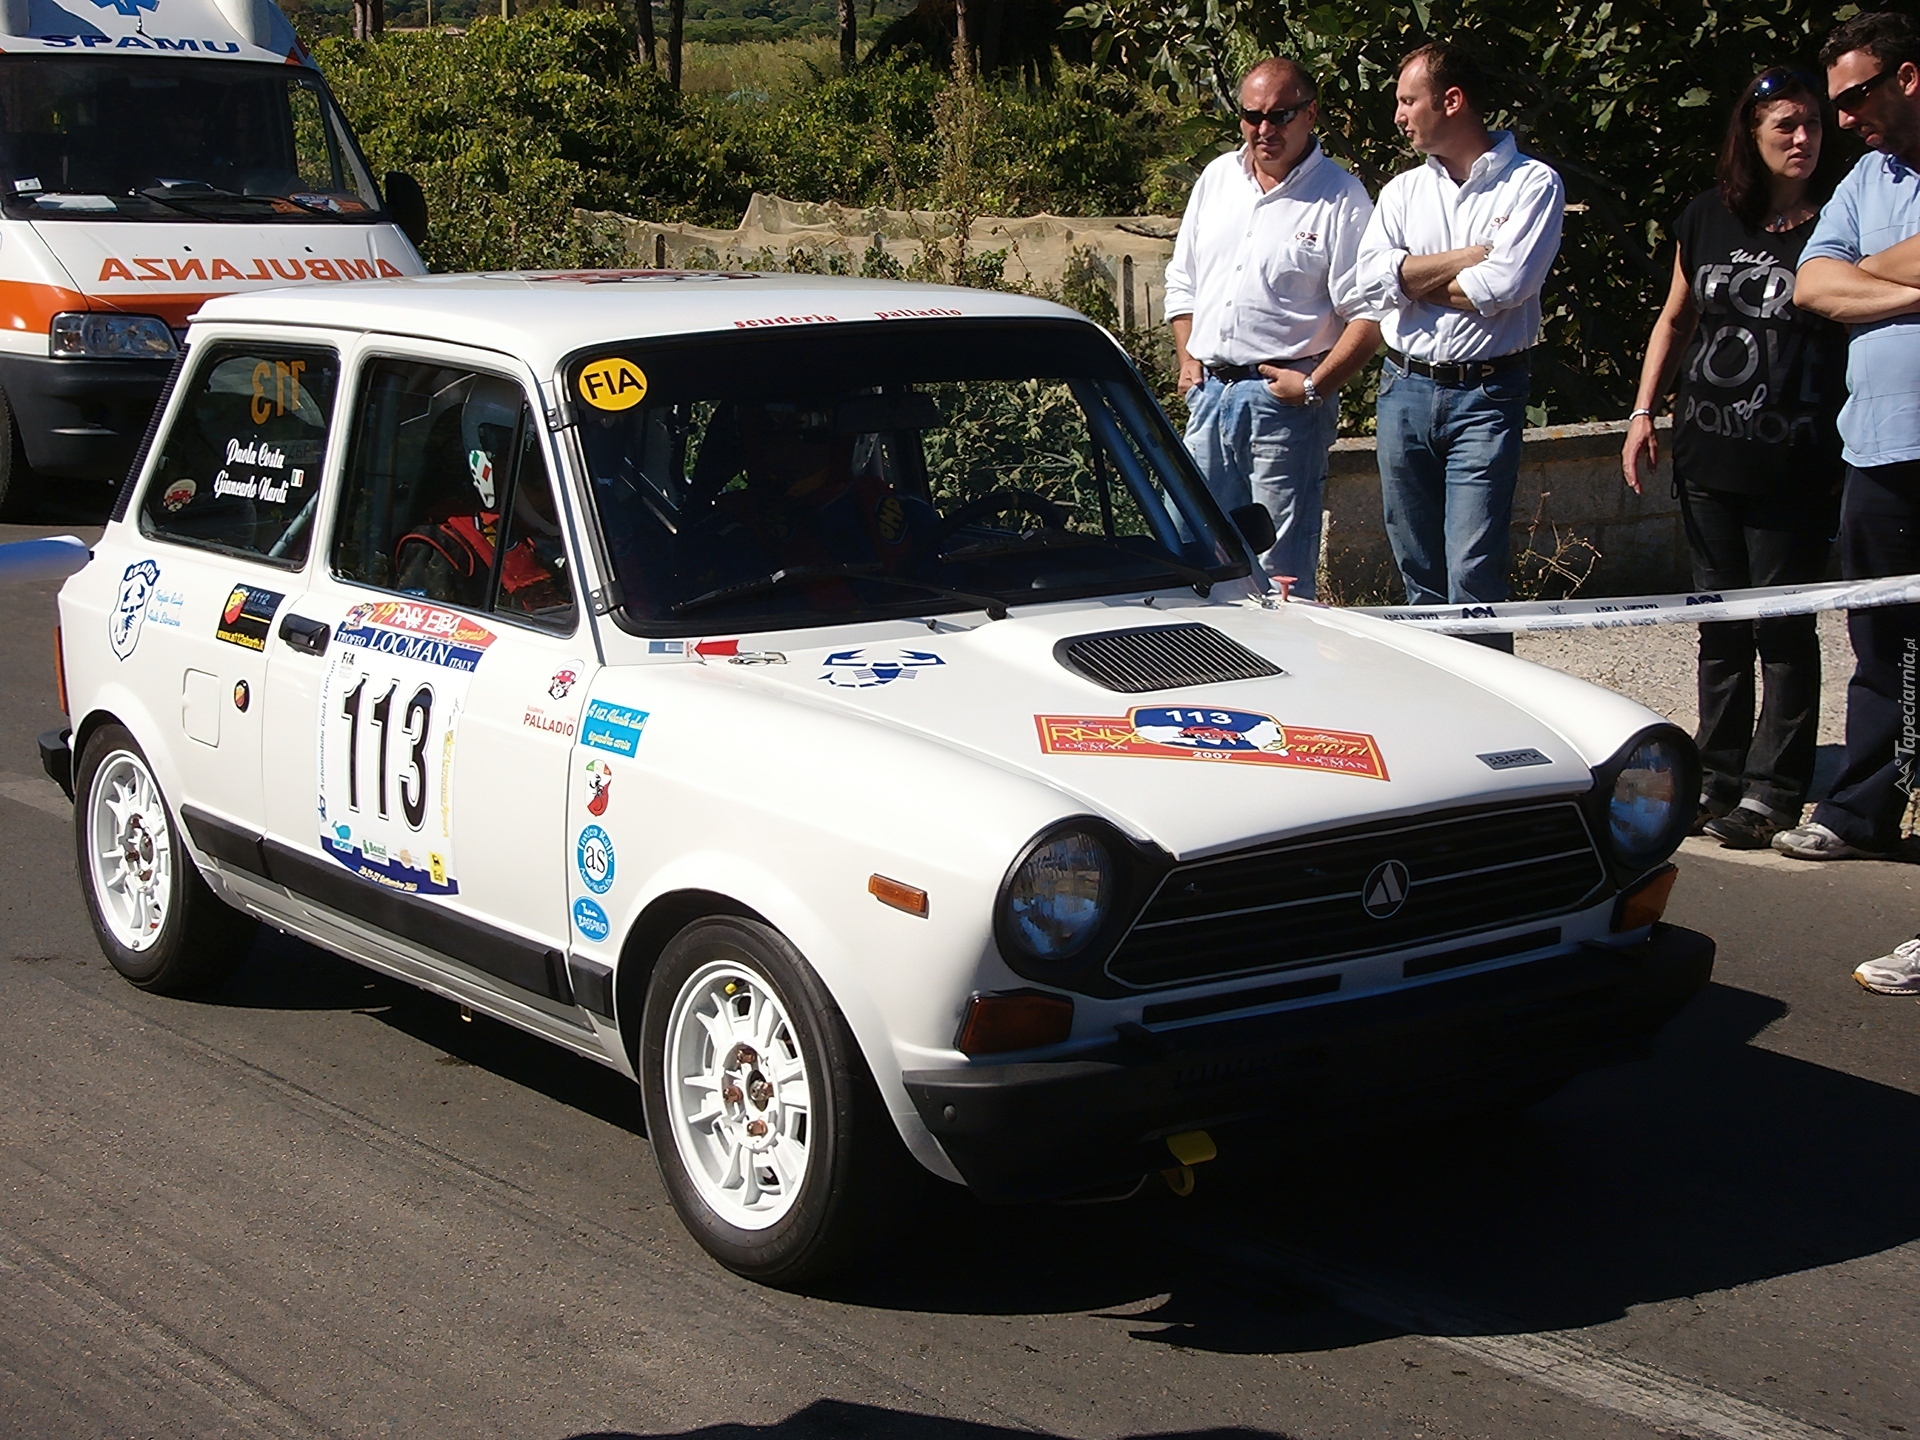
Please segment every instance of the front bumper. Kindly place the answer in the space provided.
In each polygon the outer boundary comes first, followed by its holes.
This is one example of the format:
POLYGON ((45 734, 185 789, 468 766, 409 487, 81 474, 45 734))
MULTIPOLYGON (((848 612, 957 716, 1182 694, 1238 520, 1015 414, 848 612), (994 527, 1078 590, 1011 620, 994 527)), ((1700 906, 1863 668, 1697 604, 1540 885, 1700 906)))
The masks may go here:
POLYGON ((0 354, 0 382, 29 462, 36 473, 49 478, 118 483, 125 479, 173 363, 172 359, 73 359, 0 354))
POLYGON ((36 740, 43 770, 63 791, 70 801, 74 796, 73 757, 71 746, 71 727, 62 728, 40 733, 36 740))
POLYGON ((1525 1088, 1644 1055, 1661 1027, 1710 980, 1716 945, 1703 934, 1659 923, 1638 946, 1593 945, 1519 965, 1364 998, 1166 1032, 1134 1031, 1103 1050, 1069 1060, 906 1072, 902 1080, 921 1117, 968 1184, 982 1198, 997 1201, 1044 1200, 1117 1188, 1173 1163, 1165 1143, 1167 1136, 1205 1128, 1224 1149, 1232 1149, 1235 1125, 1257 1121, 1263 1136, 1323 1132, 1345 1116, 1440 1107, 1525 1088))

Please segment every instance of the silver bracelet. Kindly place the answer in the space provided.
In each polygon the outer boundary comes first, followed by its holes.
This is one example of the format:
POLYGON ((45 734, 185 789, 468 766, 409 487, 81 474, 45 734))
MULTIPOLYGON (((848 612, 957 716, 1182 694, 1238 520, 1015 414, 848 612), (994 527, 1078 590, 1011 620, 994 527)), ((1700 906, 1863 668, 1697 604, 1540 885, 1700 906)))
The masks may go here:
POLYGON ((1646 408, 1641 408, 1630 411, 1629 421, 1644 416, 1651 419, 1654 418, 1654 411, 1646 408))

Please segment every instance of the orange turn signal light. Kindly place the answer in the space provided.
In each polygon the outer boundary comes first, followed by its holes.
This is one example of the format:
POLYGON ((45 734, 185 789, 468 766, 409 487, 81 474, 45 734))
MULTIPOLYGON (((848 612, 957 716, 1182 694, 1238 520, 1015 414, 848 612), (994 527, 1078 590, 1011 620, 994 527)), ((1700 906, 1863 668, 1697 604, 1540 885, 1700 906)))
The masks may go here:
POLYGON ((1610 927, 1612 932, 1619 933, 1638 929, 1658 921, 1662 918, 1677 876, 1677 868, 1667 863, 1643 878, 1617 898, 1610 927))
POLYGON ((1007 994, 977 995, 971 999, 955 1045, 964 1054, 977 1055, 1024 1050, 1062 1043, 1070 1036, 1073 1012, 1073 1002, 1066 997, 1035 991, 1024 991, 1007 994))
POLYGON ((64 668, 64 653, 61 627, 57 624, 53 630, 53 640, 55 675, 59 707, 63 715, 70 715, 70 711, 66 678, 64 668))
POLYGON ((927 893, 923 890, 875 873, 869 877, 869 892, 882 903, 910 914, 923 918, 929 914, 929 901, 927 893))

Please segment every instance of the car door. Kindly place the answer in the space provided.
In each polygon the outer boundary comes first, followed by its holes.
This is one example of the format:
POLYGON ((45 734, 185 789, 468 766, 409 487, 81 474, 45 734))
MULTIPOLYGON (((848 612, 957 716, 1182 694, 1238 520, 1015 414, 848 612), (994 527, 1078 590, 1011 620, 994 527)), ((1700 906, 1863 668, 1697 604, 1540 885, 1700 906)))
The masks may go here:
POLYGON ((287 597, 302 586, 341 364, 333 348, 274 339, 213 340, 196 348, 141 497, 136 526, 151 548, 125 567, 109 639, 122 662, 145 671, 138 686, 152 706, 159 734, 142 738, 163 748, 174 774, 176 804, 197 845, 226 865, 258 870, 257 836, 263 819, 262 729, 267 636, 287 597))
POLYGON ((546 457, 546 440, 525 385, 496 358, 425 345, 421 354, 365 354, 357 372, 348 446, 325 557, 284 629, 290 645, 273 660, 276 695, 300 693, 302 713, 277 718, 269 742, 269 836, 284 867, 299 874, 310 898, 420 947, 456 981, 578 1026, 567 975, 565 809, 568 755, 589 676, 590 638, 584 632, 546 457), (281 687, 280 674, 298 669, 298 683, 281 687))

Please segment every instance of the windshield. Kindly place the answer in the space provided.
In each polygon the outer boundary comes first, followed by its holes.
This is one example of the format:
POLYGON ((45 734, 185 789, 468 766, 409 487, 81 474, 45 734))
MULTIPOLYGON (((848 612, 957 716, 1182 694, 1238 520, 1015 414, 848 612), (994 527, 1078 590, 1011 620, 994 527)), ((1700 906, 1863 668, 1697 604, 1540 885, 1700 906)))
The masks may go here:
POLYGON ((804 331, 638 345, 576 361, 568 373, 593 495, 629 624, 653 634, 764 628, 1014 605, 1233 579, 1248 573, 1244 556, 1179 443, 1125 359, 1101 333, 1084 324, 953 321, 808 326, 804 331))
POLYGON ((298 66, 184 59, 0 56, 0 205, 16 219, 114 218, 258 221, 326 217, 365 221, 381 218, 379 197, 336 108, 315 73, 298 66))

